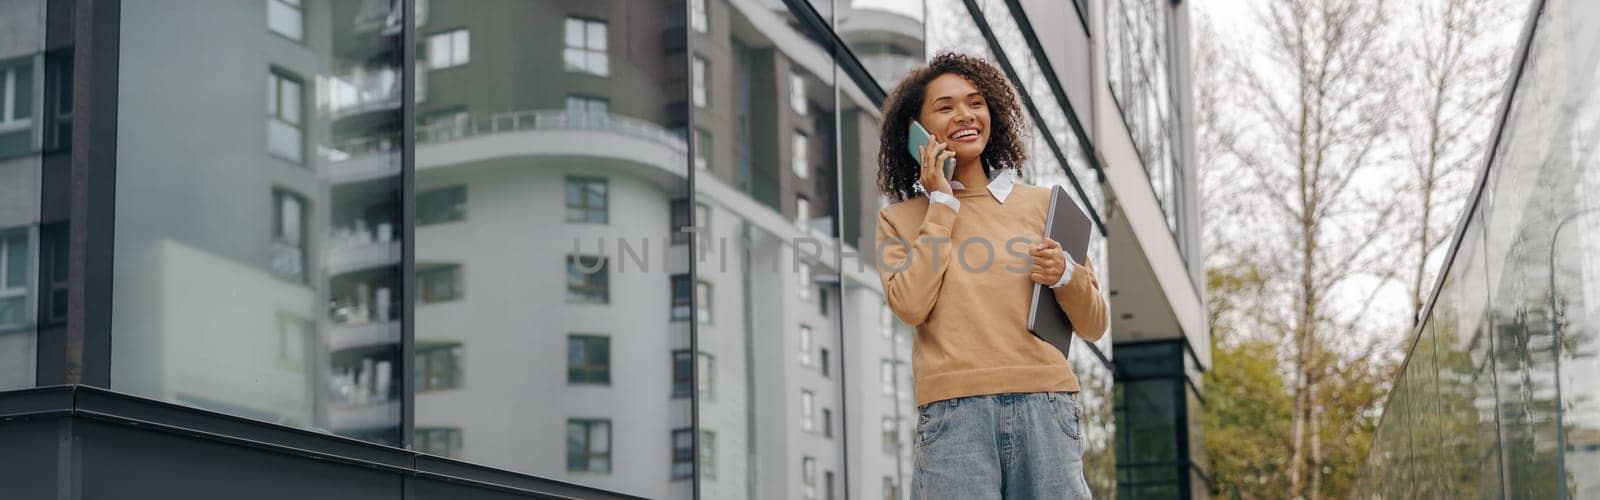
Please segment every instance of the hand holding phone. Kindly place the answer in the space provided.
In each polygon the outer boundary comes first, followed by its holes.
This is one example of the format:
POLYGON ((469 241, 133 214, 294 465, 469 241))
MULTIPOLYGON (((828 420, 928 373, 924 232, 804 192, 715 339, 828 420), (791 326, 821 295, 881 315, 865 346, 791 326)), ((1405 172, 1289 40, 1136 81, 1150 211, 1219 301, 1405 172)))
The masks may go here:
POLYGON ((951 192, 948 181, 953 177, 956 160, 954 152, 947 150, 947 144, 935 140, 920 123, 913 121, 910 127, 908 141, 908 151, 922 167, 920 177, 925 190, 951 192))

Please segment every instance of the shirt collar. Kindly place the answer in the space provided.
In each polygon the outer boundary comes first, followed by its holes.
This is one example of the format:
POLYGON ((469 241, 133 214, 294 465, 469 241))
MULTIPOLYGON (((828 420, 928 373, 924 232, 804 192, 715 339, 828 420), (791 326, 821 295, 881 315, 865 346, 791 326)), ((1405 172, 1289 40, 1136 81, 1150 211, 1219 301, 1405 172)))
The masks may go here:
MULTIPOLYGON (((994 174, 987 186, 988 190, 995 198, 999 202, 1003 204, 1013 188, 1016 181, 1016 170, 1011 168, 1001 168, 998 173, 994 174)), ((961 190, 965 189, 964 184, 958 181, 952 180, 950 182, 952 190, 961 190)))

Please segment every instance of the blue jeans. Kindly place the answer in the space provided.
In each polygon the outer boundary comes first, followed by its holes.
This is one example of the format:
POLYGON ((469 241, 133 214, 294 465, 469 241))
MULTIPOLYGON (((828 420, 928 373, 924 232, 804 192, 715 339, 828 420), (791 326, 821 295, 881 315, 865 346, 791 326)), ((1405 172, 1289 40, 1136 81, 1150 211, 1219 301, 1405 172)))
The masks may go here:
POLYGON ((975 396, 928 403, 918 408, 912 493, 914 499, 1087 499, 1091 496, 1083 474, 1083 445, 1076 393, 1054 392, 1050 393, 1021 393, 975 396))

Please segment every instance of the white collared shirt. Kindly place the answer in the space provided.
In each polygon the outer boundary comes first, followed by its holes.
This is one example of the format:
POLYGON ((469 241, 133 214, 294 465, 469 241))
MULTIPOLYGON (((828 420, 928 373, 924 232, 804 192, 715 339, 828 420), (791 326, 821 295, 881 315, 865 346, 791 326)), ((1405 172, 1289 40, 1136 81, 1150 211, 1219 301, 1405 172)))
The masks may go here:
MULTIPOLYGON (((1003 204, 1017 182, 1017 174, 1015 169, 1004 168, 992 177, 987 186, 988 191, 999 203, 1003 204)), ((955 196, 940 191, 926 192, 919 179, 913 186, 916 192, 926 193, 931 202, 944 204, 950 207, 958 213, 960 209, 960 201, 955 196)), ((1069 282, 1072 276, 1072 270, 1077 264, 1075 260, 1070 254, 1062 250, 1062 254, 1068 265, 1059 281, 1049 287, 1056 288, 1069 282)), ((950 180, 952 191, 960 191, 965 189, 964 184, 956 180, 950 180)))

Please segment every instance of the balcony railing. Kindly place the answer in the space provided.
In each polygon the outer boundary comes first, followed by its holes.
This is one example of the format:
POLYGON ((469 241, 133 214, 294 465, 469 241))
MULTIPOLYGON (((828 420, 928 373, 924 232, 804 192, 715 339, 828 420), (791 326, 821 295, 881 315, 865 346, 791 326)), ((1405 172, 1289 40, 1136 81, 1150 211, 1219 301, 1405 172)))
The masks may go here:
MULTIPOLYGON (((493 114, 485 118, 445 122, 417 127, 417 144, 435 144, 505 132, 528 131, 586 130, 608 132, 654 142, 679 151, 687 151, 687 141, 660 125, 645 120, 612 114, 588 113, 571 113, 561 110, 526 110, 493 114)), ((337 152, 330 152, 331 159, 339 159, 392 151, 400 145, 384 137, 368 137, 345 142, 337 152)))

